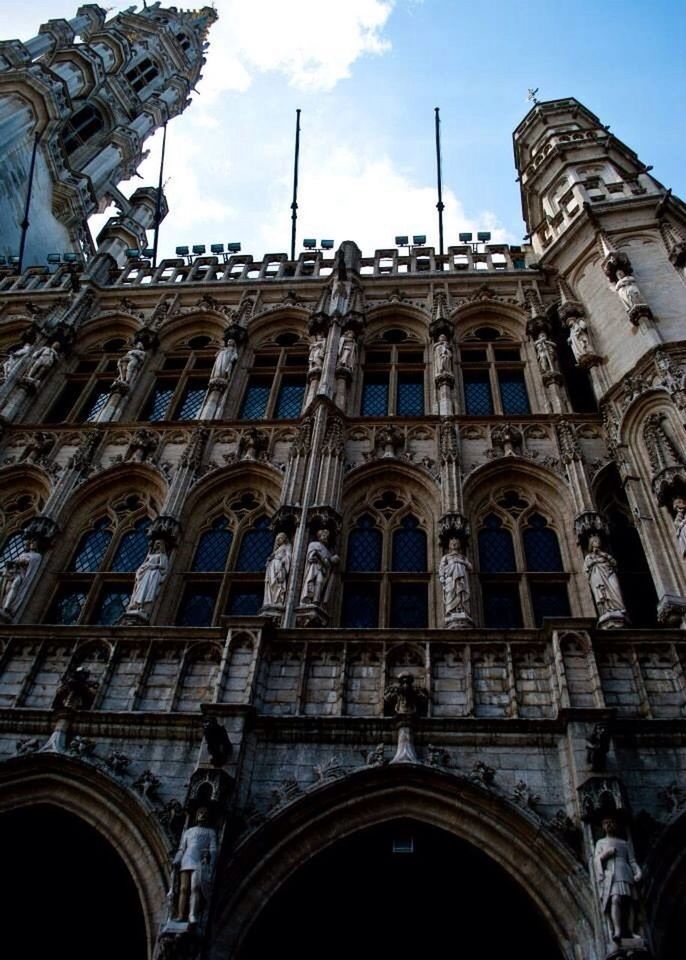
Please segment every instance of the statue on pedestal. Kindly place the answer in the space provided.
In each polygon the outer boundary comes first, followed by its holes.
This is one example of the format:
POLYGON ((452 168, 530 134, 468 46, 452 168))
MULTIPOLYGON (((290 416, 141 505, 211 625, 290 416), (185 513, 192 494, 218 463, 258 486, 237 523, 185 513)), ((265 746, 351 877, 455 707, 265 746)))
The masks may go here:
POLYGON ((434 377, 445 374, 452 374, 452 361, 453 353, 445 334, 440 334, 433 348, 434 358, 434 377))
POLYGON ((21 363, 23 359, 31 353, 31 344, 25 343, 20 346, 10 351, 3 363, 3 379, 7 381, 21 363))
POLYGON ((641 878, 641 872, 628 842, 618 837, 617 823, 609 817, 602 822, 605 837, 598 840, 595 846, 594 861, 602 908, 610 923, 612 940, 618 944, 625 939, 640 938, 633 930, 635 920, 635 905, 638 900, 637 884, 641 878))
POLYGON ((285 532, 279 532, 275 538, 274 549, 267 561, 265 572, 264 607, 275 607, 280 608, 284 606, 289 575, 291 567, 292 549, 288 536, 285 532))
POLYGON ((8 561, 0 575, 0 611, 7 619, 15 614, 24 598, 42 560, 42 556, 37 550, 35 541, 29 540, 25 548, 14 561, 8 561))
POLYGON ((330 535, 328 529, 321 529, 317 532, 316 539, 310 542, 307 549, 306 562, 300 601, 304 605, 324 605, 328 597, 328 589, 330 584, 332 569, 339 561, 339 557, 331 553, 328 546, 330 535))
POLYGON ((548 339, 545 332, 541 331, 534 342, 538 364, 543 375, 559 373, 557 361, 556 346, 554 342, 548 339))
POLYGON ((323 364, 326 346, 325 338, 319 334, 313 341, 309 349, 308 368, 309 372, 321 371, 323 364))
POLYGON ((234 365, 238 358, 238 354, 236 342, 233 338, 228 338, 222 348, 220 348, 216 355, 210 376, 210 380, 220 379, 227 380, 230 376, 234 365))
POLYGON ((26 375, 26 379, 37 386, 44 378, 50 369, 58 362, 61 345, 57 340, 52 343, 39 348, 32 353, 31 358, 31 364, 26 375))
POLYGON ((686 498, 678 496, 674 498, 672 505, 674 512, 673 524, 677 543, 682 558, 686 558, 686 498))
POLYGON ((165 542, 161 540, 154 540, 145 559, 136 572, 134 585, 131 597, 126 610, 127 614, 137 614, 148 618, 162 584, 166 578, 169 565, 165 542))
POLYGON ((118 378, 118 382, 131 386, 135 380, 145 360, 146 355, 144 346, 141 341, 137 341, 132 348, 127 351, 124 355, 117 360, 118 378))
POLYGON ((337 361, 337 366, 345 370, 352 372, 356 358, 357 346, 355 336, 351 329, 347 329, 342 335, 339 345, 337 361))
POLYGON ((626 621, 626 611, 616 570, 616 561, 610 554, 602 550, 600 536, 591 535, 588 542, 588 550, 584 562, 584 570, 590 585, 599 615, 598 626, 622 626, 626 621))
POLYGON ((173 919, 178 922, 186 922, 190 925, 197 924, 201 918, 209 898, 213 871, 217 853, 217 837, 215 829, 206 825, 209 819, 209 813, 206 807, 199 807, 196 816, 196 825, 185 830, 173 862, 173 877, 171 894, 173 919))
POLYGON ((449 540, 448 551, 441 559, 438 574, 443 590, 444 609, 446 625, 453 626, 461 622, 467 626, 471 623, 470 610, 470 591, 468 573, 472 568, 470 561, 466 558, 460 549, 460 542, 458 538, 454 537, 449 540))

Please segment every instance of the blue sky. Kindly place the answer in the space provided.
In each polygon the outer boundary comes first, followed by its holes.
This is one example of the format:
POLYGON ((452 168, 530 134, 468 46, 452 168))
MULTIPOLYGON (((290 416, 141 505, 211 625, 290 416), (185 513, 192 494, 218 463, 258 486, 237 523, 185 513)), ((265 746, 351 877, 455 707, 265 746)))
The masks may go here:
MULTIPOLYGON (((427 233, 430 242, 436 239, 433 107, 441 106, 447 242, 455 242, 459 229, 492 229, 494 239, 520 242, 524 233, 511 144, 511 132, 527 111, 526 89, 539 86, 539 99, 576 96, 654 169, 654 176, 686 197, 683 151, 686 136, 683 2, 578 1, 571 6, 544 0, 519 4, 497 0, 481 4, 445 0, 217 0, 220 21, 212 28, 205 76, 190 108, 169 126, 167 188, 171 211, 162 227, 161 247, 169 255, 176 244, 239 240, 252 255, 288 250, 294 116, 296 107, 303 109, 299 235, 357 240, 366 254, 392 244, 395 233, 427 233)), ((77 0, 34 0, 18 9, 1 0, 0 35, 29 37, 44 18, 73 15, 77 0)), ((147 182, 156 183, 159 138, 148 142, 152 154, 140 170, 147 182)), ((123 187, 125 194, 142 183, 136 179, 123 187)))

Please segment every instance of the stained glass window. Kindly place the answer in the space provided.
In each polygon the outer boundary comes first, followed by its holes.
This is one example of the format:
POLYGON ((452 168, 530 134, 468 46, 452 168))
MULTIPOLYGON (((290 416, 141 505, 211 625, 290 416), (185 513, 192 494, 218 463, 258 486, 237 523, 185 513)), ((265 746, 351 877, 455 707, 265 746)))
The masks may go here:
POLYGON ((391 597, 390 626, 401 628, 416 628, 427 627, 428 620, 427 585, 423 583, 402 583, 394 582, 391 586, 391 597))
POLYGON ((397 394, 397 414, 401 416, 418 416, 424 414, 424 383, 422 374, 412 374, 400 373, 398 377, 397 394))
POLYGON ((245 585, 241 584, 235 584, 231 591, 227 611, 228 615, 241 616, 250 616, 257 615, 262 606, 263 600, 263 584, 258 585, 256 584, 245 585))
POLYGON ((548 527, 545 519, 537 513, 530 517, 527 527, 523 530, 523 542, 527 569, 533 571, 561 571, 563 566, 557 538, 554 532, 548 527))
POLYGON ((352 628, 374 628, 378 626, 379 614, 379 583, 348 583, 345 587, 343 601, 342 618, 342 626, 352 628))
POLYGON ((363 386, 361 416, 386 416, 388 411, 389 378, 387 374, 370 374, 365 377, 363 386))
POLYGON ((136 523, 134 529, 125 534, 121 539, 111 566, 111 570, 117 572, 128 572, 137 570, 147 554, 148 542, 146 533, 150 523, 146 517, 136 523))
POLYGON ((259 419, 263 418, 266 410, 270 392, 271 382, 255 378, 251 378, 245 393, 239 415, 239 419, 259 419))
POLYGON ((392 560, 392 571, 418 572, 427 571, 426 534, 419 527, 419 522, 414 516, 407 516, 402 521, 400 529, 396 530, 393 535, 392 560))
POLYGON ((502 520, 491 513, 484 521, 483 526, 478 535, 479 559, 481 572, 493 572, 514 571, 516 567, 512 538, 510 532, 502 527, 502 520))
POLYGON ((186 387, 184 394, 176 415, 176 419, 181 420, 189 420, 196 419, 202 407, 206 392, 206 385, 204 382, 190 381, 186 387))
POLYGON ((192 585, 187 587, 177 619, 178 625, 199 627, 211 625, 214 609, 217 597, 217 586, 192 585))
POLYGON ((513 629, 521 627, 522 623, 519 590, 518 583, 496 583, 482 582, 482 588, 484 607, 485 626, 494 628, 513 629))
POLYGON ((157 384, 150 397, 147 406, 147 410, 143 418, 152 422, 166 419, 168 408, 174 392, 173 387, 165 382, 157 384))
POLYGON ((99 570, 104 556, 113 534, 109 528, 109 522, 105 517, 95 524, 94 528, 83 536, 72 562, 71 569, 80 572, 95 572, 99 570))
POLYGON ((101 386, 96 386, 92 392, 87 403, 82 412, 84 421, 91 422, 96 421, 99 414, 105 405, 109 396, 109 391, 101 386))
POLYGON ((474 416, 487 416, 493 414, 493 408, 489 378, 487 370, 482 372, 465 371, 464 376, 465 406, 467 415, 474 416))
POLYGON ((114 587, 104 589, 101 595, 93 620, 94 623, 102 625, 114 625, 124 613, 131 597, 130 591, 114 587))
POLYGON ((255 521, 252 528, 245 533, 242 539, 235 570, 243 572, 251 572, 264 571, 267 560, 272 550, 274 535, 270 528, 270 523, 267 517, 261 517, 255 521))
POLYGON ((14 561, 23 552, 25 545, 24 535, 20 532, 15 532, 7 538, 0 552, 0 569, 4 568, 5 564, 9 561, 14 561))
POLYGON ((504 415, 515 415, 528 414, 530 410, 524 377, 520 370, 498 370, 498 375, 503 411, 504 415))
POLYGON ((201 572, 224 571, 233 537, 227 517, 221 517, 213 522, 211 529, 204 532, 199 540, 192 566, 192 570, 201 572))
POLYGON ((299 379, 295 380, 288 379, 284 377, 281 382, 276 406, 275 417, 279 419, 294 419, 300 416, 305 390, 305 383, 299 379))
POLYGON ((87 587, 67 587, 60 591, 54 602, 48 618, 48 622, 67 625, 75 624, 79 620, 87 595, 87 587))
POLYGON ((382 536, 380 531, 376 528, 372 517, 365 515, 359 519, 356 528, 351 532, 348 543, 347 564, 347 570, 359 572, 380 570, 381 565, 382 536))
POLYGON ((530 585, 535 624, 541 626, 544 617, 562 617, 569 616, 570 612, 567 588, 565 583, 533 582, 530 585))

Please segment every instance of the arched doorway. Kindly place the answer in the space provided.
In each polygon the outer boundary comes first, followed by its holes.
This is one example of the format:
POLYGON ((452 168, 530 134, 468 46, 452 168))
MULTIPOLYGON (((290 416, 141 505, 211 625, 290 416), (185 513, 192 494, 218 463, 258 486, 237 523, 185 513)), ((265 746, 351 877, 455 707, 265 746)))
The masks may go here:
POLYGON ((398 819, 353 833, 314 857, 283 886, 261 913, 239 954, 240 960, 258 960, 276 954, 306 960, 347 960, 351 957, 364 960, 386 956, 448 957, 458 952, 468 956, 501 957, 520 950, 530 960, 559 960, 561 954, 545 922, 521 887, 475 846, 439 828, 410 819, 398 819))
POLYGON ((147 950, 145 919, 135 883, 125 864, 105 837, 78 817, 55 806, 42 803, 3 813, 0 817, 0 847, 3 857, 3 873, 6 882, 2 905, 5 930, 14 930, 20 938, 22 956, 67 956, 72 960, 122 960, 146 960, 147 950))

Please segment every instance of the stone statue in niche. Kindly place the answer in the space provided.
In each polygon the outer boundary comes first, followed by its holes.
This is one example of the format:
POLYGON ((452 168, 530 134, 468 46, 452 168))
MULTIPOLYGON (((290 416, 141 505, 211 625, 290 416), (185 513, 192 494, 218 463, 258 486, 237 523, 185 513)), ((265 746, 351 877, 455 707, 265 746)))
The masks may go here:
POLYGON ((210 380, 220 379, 227 380, 230 376, 234 365, 238 357, 236 341, 232 338, 228 338, 223 347, 219 349, 216 355, 210 376, 210 380))
POLYGON ((603 627, 622 626, 626 621, 626 611, 616 570, 616 561, 610 554, 601 549, 601 541, 599 536, 593 534, 588 540, 588 550, 584 562, 584 570, 590 585, 599 615, 598 626, 603 627))
POLYGON ((0 575, 0 611, 4 617, 8 618, 15 614, 24 598, 41 562, 42 556, 37 550, 35 541, 29 539, 25 548, 14 561, 8 561, 0 575))
POLYGON ((339 345, 337 361, 337 366, 348 371, 352 371, 356 360, 357 346, 355 336, 352 330, 348 329, 342 335, 339 345))
POLYGON ((183 833, 179 847, 173 861, 172 888, 169 895, 173 905, 173 919, 178 922, 186 922, 190 925, 198 924, 203 915, 204 909, 209 899, 212 876, 217 853, 217 837, 215 829, 207 825, 209 820, 209 810, 204 806, 198 808, 194 826, 187 828, 183 833))
POLYGON ((612 940, 618 944, 624 939, 639 938, 633 929, 635 922, 635 906, 638 900, 637 884, 641 878, 641 872, 628 842, 618 836, 618 828, 614 819, 608 818, 601 823, 606 836, 595 842, 594 861, 602 908, 610 923, 612 940))
POLYGON ((317 335, 314 339, 309 349, 308 366, 309 372, 318 371, 322 370, 326 346, 325 338, 321 335, 317 335))
POLYGON ((640 306, 645 304, 635 278, 630 274, 626 274, 623 270, 619 269, 616 274, 618 278, 615 284, 615 289, 626 309, 628 313, 636 306, 640 306))
POLYGON ((39 348, 32 353, 31 358, 31 364, 26 375, 26 379, 37 386, 44 378, 50 369, 58 362, 61 345, 57 340, 52 343, 39 348))
POLYGON ((142 341, 136 341, 133 347, 117 360, 118 377, 118 381, 129 386, 133 384, 145 360, 145 349, 142 341))
POLYGON ((594 349, 592 345, 588 325, 583 317, 573 317, 569 323, 569 333, 568 342, 572 350, 575 359, 578 364, 582 366, 591 358, 596 356, 594 349))
POLYGON ((159 591, 167 575, 169 563, 165 542, 161 540, 154 540, 147 556, 136 572, 132 595, 126 610, 127 614, 134 614, 148 618, 159 591))
POLYGON ((3 362, 3 379, 6 380, 11 376, 21 363, 31 352, 31 344, 25 343, 11 351, 3 362))
POLYGON ((541 331, 534 342, 538 364, 542 374, 558 374, 558 370, 556 350, 556 346, 554 342, 548 339, 545 332, 541 331))
POLYGON ((320 529, 316 535, 316 539, 309 543, 307 550, 305 570, 301 595, 301 604, 308 605, 324 605, 327 600, 333 567, 338 564, 340 558, 331 552, 328 546, 330 535, 328 529, 320 529))
POLYGON ((676 539, 682 558, 686 558, 686 498, 678 496, 673 499, 672 507, 674 514, 673 522, 676 539))
POLYGON ((265 572, 264 601, 264 607, 273 607, 280 608, 284 606, 292 558, 292 547, 286 532, 279 532, 275 538, 274 549, 267 561, 265 572))
POLYGON ((453 352, 445 334, 440 334, 433 348, 434 358, 434 376, 438 376, 448 374, 452 374, 452 362, 453 352))
POLYGON ((610 733, 606 723, 596 723, 592 732, 586 739, 586 754, 587 762, 594 772, 599 772, 605 770, 605 762, 610 746, 610 733))
POLYGON ((470 608, 469 572, 472 568, 470 561, 466 558, 460 548, 460 542, 458 538, 454 537, 449 540, 448 551, 441 559, 438 574, 443 590, 445 621, 447 626, 471 625, 470 608))

